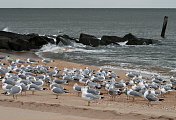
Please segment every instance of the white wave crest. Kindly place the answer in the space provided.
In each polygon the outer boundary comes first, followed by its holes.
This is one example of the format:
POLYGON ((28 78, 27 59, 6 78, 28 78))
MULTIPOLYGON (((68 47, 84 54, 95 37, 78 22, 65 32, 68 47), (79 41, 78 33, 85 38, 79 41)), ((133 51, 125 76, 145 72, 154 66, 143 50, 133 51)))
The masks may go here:
POLYGON ((3 28, 2 31, 4 31, 9 32, 9 28, 7 27, 3 28))
POLYGON ((118 44, 121 46, 125 46, 128 41, 124 41, 126 42, 119 42, 118 44))
POLYGON ((147 75, 151 75, 156 74, 154 75, 159 75, 159 73, 152 71, 153 72, 147 71, 146 71, 138 69, 132 69, 120 67, 114 67, 109 65, 107 66, 101 66, 101 68, 105 68, 117 70, 129 72, 134 72, 147 75))
POLYGON ((103 53, 107 51, 105 50, 90 50, 83 48, 86 46, 79 44, 75 44, 72 46, 60 46, 53 44, 49 44, 45 45, 38 51, 39 53, 46 52, 58 53, 69 52, 76 52, 91 53, 103 53))

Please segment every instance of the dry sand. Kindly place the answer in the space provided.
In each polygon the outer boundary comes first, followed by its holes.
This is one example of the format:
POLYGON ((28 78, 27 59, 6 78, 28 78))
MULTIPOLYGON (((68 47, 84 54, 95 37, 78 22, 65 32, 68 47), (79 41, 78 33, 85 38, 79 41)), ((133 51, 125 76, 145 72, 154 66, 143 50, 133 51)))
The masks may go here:
MULTIPOLYGON (((59 96, 59 99, 55 99, 55 95, 52 94, 50 90, 42 91, 37 91, 34 96, 29 90, 26 95, 19 95, 17 100, 13 100, 12 96, 7 96, 0 94, 0 119, 6 120, 13 119, 27 119, 25 120, 34 119, 39 119, 44 120, 42 119, 61 120, 59 119, 66 120, 91 120, 89 119, 124 120, 128 119, 135 120, 146 120, 151 119, 172 120, 176 119, 176 91, 171 92, 171 93, 166 95, 165 101, 161 102, 153 102, 151 107, 147 105, 147 101, 142 98, 136 98, 134 103, 131 98, 131 100, 127 100, 124 94, 119 97, 114 101, 110 101, 110 100, 106 93, 104 89, 100 90, 105 93, 104 96, 104 100, 94 101, 91 102, 90 106, 87 106, 87 101, 83 100, 82 98, 77 96, 77 95, 73 90, 72 85, 73 87, 74 82, 72 82, 68 85, 64 85, 65 88, 69 90, 69 93, 65 94, 59 96)), ((46 64, 52 66, 58 66, 62 71, 64 67, 71 68, 75 67, 76 68, 82 68, 86 67, 87 65, 78 64, 69 62, 61 61, 58 60, 53 63, 46 64)), ((114 71, 121 77, 117 81, 123 78, 123 79, 128 80, 125 76, 125 72, 119 71, 114 71)), ((97 71, 98 67, 94 66, 87 66, 89 67, 97 71)), ((4 92, 0 87, 0 93, 4 92)))

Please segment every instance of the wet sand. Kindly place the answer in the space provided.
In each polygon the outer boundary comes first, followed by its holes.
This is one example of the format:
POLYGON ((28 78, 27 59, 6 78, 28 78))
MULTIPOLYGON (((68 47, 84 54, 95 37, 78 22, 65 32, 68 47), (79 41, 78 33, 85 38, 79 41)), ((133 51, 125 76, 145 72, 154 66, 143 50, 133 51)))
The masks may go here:
MULTIPOLYGON (((125 120, 129 119, 134 120, 147 120, 149 119, 172 120, 176 119, 176 91, 174 91, 169 94, 165 95, 165 101, 159 102, 152 102, 152 106, 148 106, 148 102, 143 98, 136 98, 133 103, 132 99, 128 100, 126 99, 126 95, 123 94, 114 100, 116 101, 111 101, 108 96, 105 90, 101 89, 104 94, 104 100, 92 101, 90 105, 91 106, 87 106, 87 101, 77 96, 77 93, 73 91, 72 85, 76 82, 72 82, 68 85, 63 85, 67 90, 68 88, 69 93, 60 95, 59 99, 55 99, 55 97, 50 90, 42 91, 36 91, 34 96, 29 90, 26 95, 19 95, 17 100, 13 100, 12 96, 7 96, 0 94, 0 119, 27 119, 25 120, 32 119, 49 119, 56 120, 54 119, 71 120, 83 120, 97 119, 116 120, 125 120), (7 113, 8 110, 10 114, 7 113)), ((68 62, 57 60, 54 62, 46 65, 52 66, 56 66, 60 68, 62 73, 64 67, 70 68, 84 68, 87 66, 95 70, 100 69, 95 66, 91 66, 68 62)), ((130 78, 125 77, 125 72, 121 71, 114 71, 121 77, 115 80, 119 81, 119 80, 123 79, 127 80, 130 78)), ((4 92, 0 87, 0 93, 4 92)), ((78 82, 79 85, 83 85, 81 84, 78 82)))

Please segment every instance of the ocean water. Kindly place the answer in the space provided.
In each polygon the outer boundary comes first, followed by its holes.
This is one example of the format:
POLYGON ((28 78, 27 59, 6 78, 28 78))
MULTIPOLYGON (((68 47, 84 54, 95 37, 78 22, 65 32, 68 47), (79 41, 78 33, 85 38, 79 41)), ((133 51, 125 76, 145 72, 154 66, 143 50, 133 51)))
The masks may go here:
POLYGON ((103 35, 114 35, 122 37, 126 34, 131 33, 138 37, 148 38, 155 39, 159 41, 158 43, 153 45, 133 46, 128 46, 123 43, 119 46, 114 45, 95 47, 95 48, 75 43, 69 46, 58 45, 58 46, 49 44, 42 47, 36 54, 42 57, 71 61, 80 63, 87 64, 102 66, 106 68, 122 69, 146 71, 151 71, 164 74, 176 75, 176 9, 0 9, 0 29, 6 31, 10 31, 20 33, 34 33, 52 35, 57 35, 63 33, 76 38, 79 38, 80 33, 85 33, 94 35, 99 38, 103 35), (169 17, 168 24, 166 31, 166 38, 162 38, 160 37, 163 20, 165 15, 169 17))

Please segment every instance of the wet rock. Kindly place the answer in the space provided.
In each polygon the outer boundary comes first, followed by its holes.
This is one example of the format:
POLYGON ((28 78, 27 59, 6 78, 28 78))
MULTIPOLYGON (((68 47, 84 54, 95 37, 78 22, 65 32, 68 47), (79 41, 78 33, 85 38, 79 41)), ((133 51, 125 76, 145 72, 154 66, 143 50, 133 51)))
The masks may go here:
POLYGON ((102 36, 100 43, 100 45, 106 45, 113 44, 117 44, 118 46, 118 42, 124 42, 125 40, 120 37, 116 36, 102 36))
POLYGON ((147 45, 155 43, 154 42, 154 40, 150 39, 138 38, 130 33, 126 35, 122 38, 126 41, 129 41, 125 44, 130 45, 147 45))
POLYGON ((0 36, 0 49, 8 49, 9 51, 10 48, 8 42, 10 39, 10 38, 2 36, 0 36))
POLYGON ((8 43, 10 50, 20 51, 25 50, 30 50, 32 46, 31 46, 27 40, 21 39, 12 39, 8 41, 8 43))
POLYGON ((89 45, 93 47, 96 47, 100 45, 100 40, 97 38, 95 36, 82 33, 81 32, 79 39, 79 43, 81 43, 85 45, 89 45))
POLYGON ((50 43, 54 43, 54 40, 49 38, 45 36, 40 36, 36 34, 29 34, 27 35, 23 34, 19 34, 10 32, 0 31, 0 43, 1 41, 0 49, 5 49, 19 51, 25 50, 36 49, 40 48, 44 45, 50 43))
POLYGON ((68 36, 69 35, 58 35, 56 38, 56 44, 59 44, 60 42, 64 45, 71 45, 73 43, 71 42, 76 42, 76 39, 68 36))

